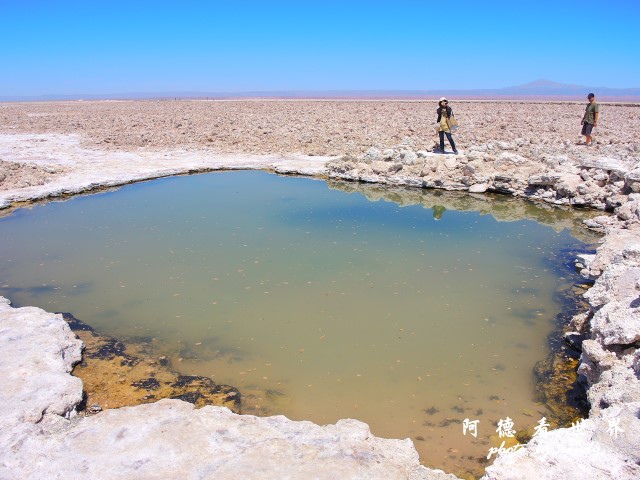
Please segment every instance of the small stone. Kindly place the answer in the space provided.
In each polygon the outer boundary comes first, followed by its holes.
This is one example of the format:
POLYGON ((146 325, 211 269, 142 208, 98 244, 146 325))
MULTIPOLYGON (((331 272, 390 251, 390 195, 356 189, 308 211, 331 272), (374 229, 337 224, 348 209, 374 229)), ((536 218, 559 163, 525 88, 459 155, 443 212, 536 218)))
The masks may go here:
POLYGON ((383 160, 392 160, 394 156, 395 153, 393 149, 386 149, 382 152, 382 156, 383 160))
POLYGON ((486 192, 488 188, 488 184, 484 183, 479 183, 481 184, 475 184, 470 186, 468 191, 471 193, 482 193, 486 192))
POLYGON ((418 157, 413 151, 407 150, 402 152, 401 153, 401 160, 402 164, 407 165, 414 165, 418 157))
POLYGON ((365 154, 363 157, 363 161, 366 163, 370 163, 374 161, 378 161, 382 159, 382 154, 379 149, 375 148, 376 147, 371 147, 365 154))
POLYGON ((446 168, 450 170, 454 169, 455 168, 457 164, 457 160, 453 157, 447 157, 444 162, 446 168))
POLYGON ((538 174, 540 175, 534 175, 528 178, 528 185, 552 186, 560 179, 560 175, 538 174))

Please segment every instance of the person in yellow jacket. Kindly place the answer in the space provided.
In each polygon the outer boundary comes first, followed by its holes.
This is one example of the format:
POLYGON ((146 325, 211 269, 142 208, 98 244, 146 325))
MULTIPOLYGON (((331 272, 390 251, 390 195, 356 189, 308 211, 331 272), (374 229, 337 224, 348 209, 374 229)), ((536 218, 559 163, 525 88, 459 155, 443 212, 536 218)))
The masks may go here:
POLYGON ((439 148, 438 153, 445 153, 444 136, 446 135, 454 154, 458 154, 452 135, 450 127, 449 120, 453 115, 453 111, 448 105, 448 100, 444 97, 442 97, 439 102, 439 106, 437 110, 437 131, 439 135, 439 148))

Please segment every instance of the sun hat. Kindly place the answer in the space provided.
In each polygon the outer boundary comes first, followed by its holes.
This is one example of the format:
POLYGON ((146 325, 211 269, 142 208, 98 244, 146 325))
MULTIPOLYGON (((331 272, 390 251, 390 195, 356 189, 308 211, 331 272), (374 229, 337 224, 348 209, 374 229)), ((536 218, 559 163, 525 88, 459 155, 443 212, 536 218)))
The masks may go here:
POLYGON ((448 101, 446 97, 444 97, 444 96, 440 98, 439 102, 446 101, 448 101))

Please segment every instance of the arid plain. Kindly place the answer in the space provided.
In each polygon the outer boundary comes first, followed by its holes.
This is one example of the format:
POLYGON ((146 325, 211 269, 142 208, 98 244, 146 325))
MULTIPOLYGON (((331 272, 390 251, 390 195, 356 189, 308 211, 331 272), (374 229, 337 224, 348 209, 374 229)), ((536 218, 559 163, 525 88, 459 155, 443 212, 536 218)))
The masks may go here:
MULTIPOLYGON (((71 133, 83 135, 86 146, 108 149, 165 149, 169 148, 212 149, 221 153, 278 154, 298 153, 306 155, 359 155, 371 147, 392 148, 406 139, 416 149, 431 149, 436 138, 434 131, 437 103, 432 101, 266 100, 222 101, 114 101, 23 103, 0 104, 0 133, 71 133)), ((526 146, 544 146, 559 152, 580 154, 575 144, 579 138, 584 104, 577 102, 477 101, 452 101, 450 105, 461 126, 456 138, 462 150, 476 144, 524 139, 526 146)), ((595 148, 600 154, 625 156, 638 155, 637 135, 640 131, 640 104, 608 103, 602 105, 599 125, 595 130, 595 148)))

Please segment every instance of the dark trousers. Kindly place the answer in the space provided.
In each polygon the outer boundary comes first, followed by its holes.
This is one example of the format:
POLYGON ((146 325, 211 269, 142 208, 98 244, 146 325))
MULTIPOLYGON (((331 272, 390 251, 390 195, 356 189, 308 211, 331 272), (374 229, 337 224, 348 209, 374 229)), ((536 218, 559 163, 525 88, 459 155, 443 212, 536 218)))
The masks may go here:
POLYGON ((440 149, 443 153, 445 148, 444 143, 444 138, 445 132, 447 137, 447 138, 451 146, 454 151, 456 150, 456 147, 451 133, 447 132, 439 131, 440 149))

